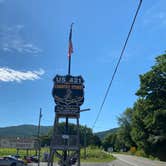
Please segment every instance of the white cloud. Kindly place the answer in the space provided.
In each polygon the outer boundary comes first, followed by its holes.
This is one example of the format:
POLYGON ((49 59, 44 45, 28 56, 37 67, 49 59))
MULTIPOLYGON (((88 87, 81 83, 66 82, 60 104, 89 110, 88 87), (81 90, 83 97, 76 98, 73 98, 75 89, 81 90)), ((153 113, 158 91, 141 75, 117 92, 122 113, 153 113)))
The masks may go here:
POLYGON ((35 54, 40 53, 42 50, 38 48, 38 47, 33 44, 26 41, 25 40, 21 34, 21 32, 24 27, 23 25, 15 25, 17 26, 9 27, 4 26, 0 28, 0 49, 5 52, 11 52, 15 51, 20 53, 24 53, 35 54))
POLYGON ((40 76, 44 74, 45 73, 43 69, 41 69, 37 71, 19 71, 4 67, 2 68, 0 68, 0 83, 1 81, 4 82, 15 82, 13 81, 20 82, 26 80, 33 80, 40 79, 40 76))

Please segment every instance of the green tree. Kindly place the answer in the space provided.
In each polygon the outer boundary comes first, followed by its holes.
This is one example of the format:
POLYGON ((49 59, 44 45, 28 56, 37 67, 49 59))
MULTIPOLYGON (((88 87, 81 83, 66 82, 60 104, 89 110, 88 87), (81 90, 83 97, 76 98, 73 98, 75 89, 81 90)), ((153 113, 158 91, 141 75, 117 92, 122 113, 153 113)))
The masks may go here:
POLYGON ((135 144, 133 140, 132 141, 131 132, 132 127, 131 125, 132 119, 133 109, 131 108, 127 108, 119 118, 118 116, 118 122, 120 127, 119 128, 118 133, 117 131, 118 138, 121 142, 124 146, 125 144, 125 148, 128 150, 131 148, 129 147, 135 146, 135 144))
POLYGON ((117 137, 115 133, 112 133, 108 135, 104 138, 103 143, 103 147, 106 152, 108 148, 111 147, 114 149, 115 149, 115 147, 116 137, 117 137))
MULTIPOLYGON (((100 139, 97 135, 93 134, 92 129, 84 126, 80 125, 79 129, 80 135, 80 143, 82 147, 84 144, 84 139, 86 136, 86 143, 87 147, 88 145, 92 145, 99 146, 100 148, 101 143, 100 139)), ((41 143, 43 147, 45 144, 50 145, 51 138, 53 133, 53 127, 48 133, 48 134, 41 137, 41 143)), ((72 135, 76 135, 77 133, 77 126, 75 124, 69 123, 68 126, 68 133, 70 133, 72 135)), ((57 135, 64 134, 65 134, 65 123, 59 123, 59 124, 57 128, 57 133, 56 133, 57 135)))
POLYGON ((121 149, 125 149, 126 148, 123 142, 123 141, 120 140, 117 134, 118 133, 111 133, 107 135, 104 139, 102 143, 102 145, 105 151, 108 151, 106 150, 110 147, 112 147, 114 151, 120 151, 121 149))
POLYGON ((156 63, 149 72, 146 73, 142 75, 140 75, 140 88, 137 92, 136 95, 140 96, 139 97, 144 99, 148 101, 153 105, 153 109, 157 110, 160 109, 165 109, 166 107, 166 69, 166 54, 164 54, 162 55, 157 57, 156 59, 156 63))
POLYGON ((132 129, 131 134, 132 138, 138 147, 138 148, 143 149, 148 153, 149 148, 149 144, 148 139, 150 132, 151 134, 150 128, 149 128, 151 123, 146 123, 149 122, 153 119, 150 118, 151 114, 148 109, 147 104, 143 99, 139 99, 134 105, 134 110, 132 118, 132 129), (145 125, 148 124, 149 126, 145 125))
POLYGON ((100 147, 102 143, 101 142, 100 138, 96 135, 93 134, 93 136, 91 140, 91 145, 97 146, 100 147))
POLYGON ((45 135, 40 137, 41 143, 41 144, 42 147, 46 146, 50 146, 51 137, 47 136, 49 135, 45 135))
POLYGON ((142 75, 140 75, 140 87, 137 92, 136 95, 138 95, 139 99, 138 100, 135 104, 133 109, 134 109, 132 117, 132 133, 131 131, 132 138, 135 142, 139 148, 143 148, 143 149, 147 154, 151 154, 163 159, 164 154, 166 154, 166 123, 165 125, 166 119, 166 54, 161 55, 156 58, 156 63, 152 68, 151 70, 146 73, 142 75))

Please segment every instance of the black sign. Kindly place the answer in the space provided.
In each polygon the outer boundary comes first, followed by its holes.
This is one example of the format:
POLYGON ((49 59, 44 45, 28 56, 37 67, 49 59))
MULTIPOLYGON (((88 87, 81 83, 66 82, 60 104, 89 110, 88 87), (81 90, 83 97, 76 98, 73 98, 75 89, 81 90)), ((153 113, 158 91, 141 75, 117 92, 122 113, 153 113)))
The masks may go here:
POLYGON ((52 94, 54 98, 55 103, 59 106, 62 106, 68 108, 66 109, 71 108, 71 109, 76 108, 82 105, 84 101, 84 84, 83 86, 84 81, 82 77, 80 76, 69 76, 71 75, 64 76, 56 75, 56 77, 52 80, 54 81, 54 85, 53 89, 52 94))
POLYGON ((78 116, 80 112, 80 107, 74 106, 69 107, 71 106, 68 107, 58 106, 55 107, 55 111, 58 115, 63 116, 67 116, 65 115, 70 116, 78 116))

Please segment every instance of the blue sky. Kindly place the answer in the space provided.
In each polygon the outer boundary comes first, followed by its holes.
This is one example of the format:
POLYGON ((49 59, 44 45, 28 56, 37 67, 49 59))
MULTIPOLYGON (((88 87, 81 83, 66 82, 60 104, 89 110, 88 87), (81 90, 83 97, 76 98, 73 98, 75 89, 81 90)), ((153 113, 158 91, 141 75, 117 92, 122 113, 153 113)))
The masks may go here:
MULTIPOLYGON (((51 91, 53 84, 52 79, 56 74, 67 75, 68 60, 67 56, 68 46, 68 39, 70 24, 74 21, 73 34, 73 42, 74 52, 72 55, 72 67, 71 71, 72 75, 82 75, 85 81, 85 104, 80 108, 91 108, 92 111, 81 113, 80 123, 91 128, 95 119, 119 56, 122 46, 127 34, 137 6, 139 1, 127 0, 103 0, 105 1, 97 0, 69 0, 53 0, 47 1, 35 0, 0 0, 0 127, 24 124, 38 124, 39 107, 43 109, 42 125, 52 125, 54 118, 54 103, 51 95, 51 91)), ((166 0, 144 0, 133 31, 123 58, 109 94, 98 121, 94 129, 95 132, 117 127, 117 118, 127 107, 131 107, 136 99, 135 93, 139 86, 139 74, 142 74, 149 70, 154 63, 154 58, 158 55, 162 54, 166 49, 165 45, 166 35, 166 12, 165 8, 166 4, 166 0)))

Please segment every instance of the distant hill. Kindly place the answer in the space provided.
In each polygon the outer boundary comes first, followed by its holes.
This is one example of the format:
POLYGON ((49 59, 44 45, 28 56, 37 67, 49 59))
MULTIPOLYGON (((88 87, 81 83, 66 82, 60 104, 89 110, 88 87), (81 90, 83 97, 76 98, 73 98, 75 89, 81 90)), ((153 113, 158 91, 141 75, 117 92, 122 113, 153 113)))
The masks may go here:
MULTIPOLYGON (((20 126, 16 126, 6 127, 0 128, 0 136, 3 137, 30 137, 37 136, 38 126, 32 125, 18 125, 20 126)), ((44 135, 47 134, 52 127, 50 126, 41 126, 40 131, 40 135, 44 135)))
MULTIPOLYGON (((37 136, 38 126, 34 125, 21 125, 17 126, 13 126, 0 128, 0 137, 30 137, 37 136)), ((102 140, 107 134, 116 132, 118 129, 119 128, 116 128, 112 129, 100 132, 94 133, 102 140)), ((48 134, 49 130, 53 127, 51 126, 41 126, 40 131, 40 135, 44 135, 48 134)))
POLYGON ((113 133, 117 132, 118 128, 114 128, 112 129, 100 132, 94 133, 102 140, 103 140, 105 136, 111 133, 113 133))

